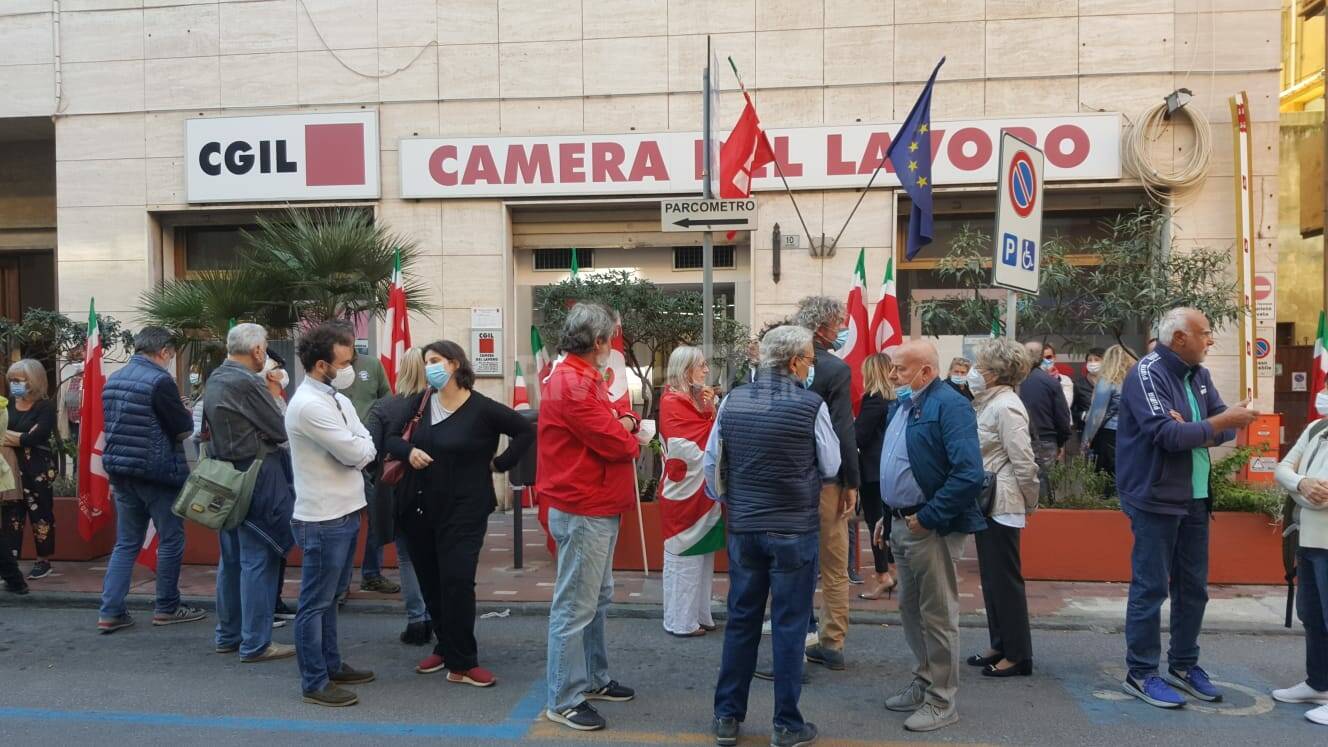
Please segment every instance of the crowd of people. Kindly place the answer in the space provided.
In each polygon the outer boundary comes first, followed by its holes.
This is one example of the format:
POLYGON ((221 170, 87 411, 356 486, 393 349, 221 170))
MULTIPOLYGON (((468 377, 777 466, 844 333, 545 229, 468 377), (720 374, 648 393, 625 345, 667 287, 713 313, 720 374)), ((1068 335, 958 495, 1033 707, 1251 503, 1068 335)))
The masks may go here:
MULTIPOLYGON (((1209 321, 1195 309, 1175 308, 1160 320, 1156 345, 1137 362, 1124 346, 1092 351, 1080 378, 1060 369, 1050 346, 992 338, 944 369, 931 342, 912 340, 862 363, 863 398, 856 416, 850 394, 852 371, 837 354, 847 329, 843 303, 817 296, 803 301, 793 319, 762 331, 751 377, 725 394, 709 384, 709 364, 699 349, 680 346, 670 357, 658 422, 666 473, 659 495, 666 530, 663 627, 675 637, 699 637, 717 629, 710 605, 716 550, 725 548, 729 564, 727 615, 714 698, 713 735, 720 746, 738 743, 754 677, 774 681, 773 746, 808 745, 819 731, 799 710, 806 662, 845 671, 854 515, 864 515, 871 532, 873 582, 862 599, 897 593, 904 640, 915 666, 883 704, 912 732, 929 732, 956 723, 962 664, 994 679, 1034 675, 1033 643, 1020 557, 1020 537, 1040 505, 1055 500, 1047 473, 1071 443, 1111 475, 1134 536, 1127 616, 1125 692, 1161 709, 1224 697, 1199 663, 1199 639, 1207 597, 1210 447, 1226 442, 1258 416, 1246 403, 1226 405, 1203 364, 1214 337, 1209 321), (987 648, 960 660, 957 560, 974 534, 989 636, 987 648), (1166 668, 1161 663, 1161 606, 1171 600, 1166 668), (768 664, 758 655, 764 629, 772 638, 768 664)), ((655 432, 629 404, 610 400, 603 376, 619 321, 611 309, 579 302, 566 313, 556 363, 542 383, 537 431, 523 415, 479 393, 465 349, 446 339, 408 350, 399 367, 395 391, 357 355, 352 327, 335 321, 304 330, 296 347, 304 378, 294 392, 260 325, 238 324, 228 332, 225 362, 197 378, 203 394, 194 414, 184 404, 172 374, 177 347, 169 331, 148 326, 135 337, 135 356, 105 381, 103 466, 110 477, 118 526, 96 625, 107 634, 135 624, 125 607, 130 574, 150 521, 160 538, 153 626, 195 622, 207 614, 181 602, 178 585, 185 531, 172 506, 191 472, 182 444, 196 441, 202 459, 219 460, 252 477, 252 496, 241 523, 220 531, 214 650, 251 664, 295 657, 304 701, 325 706, 351 706, 376 674, 344 662, 338 643, 338 605, 351 583, 362 514, 370 521, 360 588, 397 590, 381 573, 380 548, 396 545, 407 618, 402 642, 435 647, 415 668, 455 683, 490 688, 500 679, 481 663, 475 631, 475 574, 495 496, 493 478, 537 449, 536 488, 556 551, 556 574, 547 635, 544 718, 580 732, 608 726, 595 701, 632 701, 636 692, 611 676, 606 622, 613 593, 612 559, 623 513, 634 509, 636 460, 655 432), (292 647, 274 642, 286 557, 297 546, 303 557, 292 647)), ((50 430, 54 416, 39 363, 21 360, 9 369, 0 495, 22 495, 4 502, 0 575, 11 592, 27 588, 10 551, 29 521, 39 550, 35 578, 52 553, 50 430)), ((1272 695, 1279 701, 1317 705, 1306 718, 1328 722, 1328 422, 1308 427, 1279 466, 1276 478, 1300 506, 1300 616, 1306 628, 1307 679, 1272 695)))

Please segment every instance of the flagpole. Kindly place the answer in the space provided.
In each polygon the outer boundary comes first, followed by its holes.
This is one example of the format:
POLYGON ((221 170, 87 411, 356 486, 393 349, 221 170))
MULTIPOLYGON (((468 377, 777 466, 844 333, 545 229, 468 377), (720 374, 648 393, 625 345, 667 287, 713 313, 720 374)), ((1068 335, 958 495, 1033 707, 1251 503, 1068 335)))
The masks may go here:
MULTIPOLYGON (((704 358, 708 361, 713 357, 714 334, 713 325, 714 299, 713 276, 713 232, 708 230, 703 232, 703 282, 702 345, 704 358)), ((712 180, 713 173, 712 152, 711 101, 712 93, 711 46, 710 36, 707 36, 706 64, 703 70, 703 198, 707 200, 713 199, 712 180)))
MULTIPOLYGON (((796 214, 807 238, 809 245, 812 241, 812 236, 789 185, 777 155, 772 159, 776 171, 793 205, 796 214)), ((743 94, 745 98, 750 98, 731 55, 727 59, 743 94)))

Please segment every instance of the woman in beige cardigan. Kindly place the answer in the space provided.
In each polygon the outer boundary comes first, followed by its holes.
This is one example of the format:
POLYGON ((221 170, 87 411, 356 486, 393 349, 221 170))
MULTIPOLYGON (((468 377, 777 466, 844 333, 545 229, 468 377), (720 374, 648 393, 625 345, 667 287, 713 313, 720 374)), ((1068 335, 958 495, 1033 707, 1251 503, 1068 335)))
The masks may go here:
POLYGON ((986 654, 969 657, 968 664, 983 667, 982 675, 993 677, 1027 676, 1032 673, 1031 637, 1020 554, 1020 534, 1028 516, 1036 509, 1039 495, 1038 468, 1032 451, 1028 414, 1016 391, 1031 366, 1023 346, 1005 338, 981 342, 967 380, 973 392, 984 471, 995 475, 995 494, 988 520, 988 528, 975 536, 991 645, 986 654))
MULTIPOLYGON (((18 566, 17 559, 19 547, 10 547, 5 533, 0 533, 0 577, 7 591, 17 594, 28 594, 29 588, 18 566)), ((15 455, 10 447, 0 447, 0 501, 22 501, 22 492, 18 488, 18 479, 15 455)), ((0 434, 8 429, 8 399, 0 395, 0 434)))

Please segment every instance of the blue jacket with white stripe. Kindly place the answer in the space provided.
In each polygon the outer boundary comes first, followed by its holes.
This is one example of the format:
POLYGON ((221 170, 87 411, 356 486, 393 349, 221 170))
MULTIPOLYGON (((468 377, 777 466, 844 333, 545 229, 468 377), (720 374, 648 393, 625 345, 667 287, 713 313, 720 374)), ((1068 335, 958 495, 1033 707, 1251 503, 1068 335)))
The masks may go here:
POLYGON ((1133 367, 1122 384, 1117 434, 1117 489, 1124 506, 1161 514, 1182 515, 1187 514, 1193 499, 1193 450, 1226 442, 1236 436, 1233 430, 1215 432, 1206 419, 1227 409, 1212 382, 1209 371, 1201 366, 1191 366, 1165 345, 1160 344, 1133 367), (1194 418, 1184 387, 1186 374, 1191 374, 1189 385, 1198 404, 1199 418, 1194 418), (1184 422, 1175 421, 1170 412, 1178 413, 1184 422))

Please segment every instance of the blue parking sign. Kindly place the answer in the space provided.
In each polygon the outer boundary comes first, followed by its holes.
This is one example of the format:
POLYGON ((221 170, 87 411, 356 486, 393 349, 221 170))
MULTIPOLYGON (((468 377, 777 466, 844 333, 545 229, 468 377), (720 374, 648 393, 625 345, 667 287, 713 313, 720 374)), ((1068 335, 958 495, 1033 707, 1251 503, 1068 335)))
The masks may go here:
POLYGON ((1019 241, 1017 237, 1010 233, 1005 233, 1002 238, 1002 263, 1009 266, 1014 267, 1018 267, 1018 257, 1019 241))

